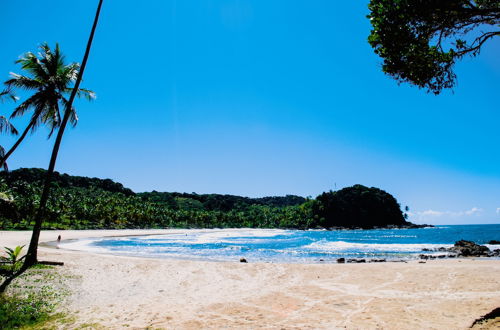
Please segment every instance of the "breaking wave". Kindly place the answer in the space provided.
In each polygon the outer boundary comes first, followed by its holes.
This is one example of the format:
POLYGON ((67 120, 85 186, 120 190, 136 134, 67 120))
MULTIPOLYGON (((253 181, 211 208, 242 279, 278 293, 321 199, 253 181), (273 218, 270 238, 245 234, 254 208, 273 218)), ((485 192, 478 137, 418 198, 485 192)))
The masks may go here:
POLYGON ((243 257, 251 262, 272 262, 301 263, 334 262, 340 257, 357 258, 413 259, 425 251, 452 246, 455 241, 462 239, 470 240, 480 244, 485 244, 490 240, 500 237, 500 225, 468 225, 413 229, 346 230, 327 231, 323 230, 300 231, 296 230, 262 229, 214 229, 192 230, 171 230, 165 235, 116 237, 70 241, 60 244, 61 248, 86 251, 94 253, 108 253, 120 255, 161 258, 177 258, 216 261, 236 261, 243 257))

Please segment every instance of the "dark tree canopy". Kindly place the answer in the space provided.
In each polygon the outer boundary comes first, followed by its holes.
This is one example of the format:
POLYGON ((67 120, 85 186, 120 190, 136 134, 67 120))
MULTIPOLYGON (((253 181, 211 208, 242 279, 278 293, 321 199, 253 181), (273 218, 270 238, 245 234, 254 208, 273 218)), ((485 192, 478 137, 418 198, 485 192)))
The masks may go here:
POLYGON ((257 198, 243 197, 242 196, 215 194, 205 194, 169 192, 145 192, 139 194, 143 199, 167 203, 175 208, 175 200, 180 201, 178 200, 186 199, 198 201, 203 204, 203 209, 210 211, 219 211, 242 210, 252 205, 259 205, 271 207, 278 207, 295 206, 305 203, 306 199, 302 197, 293 195, 279 196, 273 196, 257 198))
POLYGON ((397 201, 391 194, 377 188, 369 188, 359 184, 333 192, 333 191, 323 193, 316 198, 316 202, 313 207, 313 214, 320 219, 320 225, 325 228, 342 227, 347 228, 357 227, 364 228, 385 227, 389 225, 400 226, 408 225, 404 218, 403 214, 397 201))
MULTIPOLYGON (((232 195, 167 192, 154 192, 135 193, 121 184, 112 180, 75 176, 54 172, 51 185, 52 193, 48 201, 43 228, 50 229, 147 228, 180 227, 184 228, 245 227, 268 228, 298 228, 303 229, 315 227, 310 214, 306 199, 299 196, 275 196, 259 198, 252 198, 232 195)), ((31 227, 46 173, 43 169, 23 168, 8 172, 0 172, 0 192, 7 192, 3 201, 0 193, 0 229, 27 229, 31 227)))
MULTIPOLYGON (((133 191, 125 187, 120 183, 115 182, 110 179, 91 178, 57 173, 59 172, 54 172, 54 176, 51 185, 63 188, 76 187, 101 189, 110 192, 114 192, 121 193, 127 196, 134 195, 133 191)), ((21 168, 11 172, 0 172, 0 179, 3 179, 9 185, 21 181, 41 185, 46 175, 46 170, 37 168, 21 168)))
POLYGON ((383 60, 382 68, 385 73, 391 76, 399 82, 408 82, 438 95, 445 88, 452 88, 456 82, 456 76, 452 69, 455 62, 466 55, 476 56, 485 42, 494 37, 500 35, 500 0, 371 0, 369 4, 369 16, 373 29, 368 39, 375 51, 383 60))
MULTIPOLYGON (((48 201, 43 225, 44 229, 99 229, 179 227, 186 228, 242 228, 240 227, 301 229, 342 227, 349 228, 366 228, 396 226, 411 226, 404 219, 398 203, 391 195, 377 188, 369 188, 359 185, 332 192, 324 193, 314 200, 292 195, 254 198, 233 195, 168 192, 151 192, 135 193, 121 184, 112 180, 74 176, 55 172, 51 186, 52 194, 48 201)), ((28 169, 24 168, 8 172, 0 172, 0 193, 4 191, 4 196, 0 195, 0 229, 26 229, 31 228, 46 171, 41 169, 28 169)))

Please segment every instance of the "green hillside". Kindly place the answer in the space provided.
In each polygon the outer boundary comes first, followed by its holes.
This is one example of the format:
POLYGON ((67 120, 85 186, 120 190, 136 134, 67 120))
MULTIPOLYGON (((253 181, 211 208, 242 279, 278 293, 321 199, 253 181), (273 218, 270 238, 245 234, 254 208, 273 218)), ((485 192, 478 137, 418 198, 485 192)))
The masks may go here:
MULTIPOLYGON (((79 229, 160 228, 172 227, 183 228, 224 228, 228 227, 277 228, 294 228, 298 229, 343 227, 348 228, 367 228, 391 226, 409 226, 395 198, 381 190, 358 185, 333 192, 324 193, 316 199, 308 199, 294 195, 253 198, 232 195, 167 192, 151 192, 135 193, 121 184, 108 179, 89 178, 56 173, 52 183, 52 189, 44 224, 44 229, 79 229)), ((10 172, 0 172, 0 229, 30 229, 40 194, 43 180, 46 173, 43 169, 20 169, 10 172)))

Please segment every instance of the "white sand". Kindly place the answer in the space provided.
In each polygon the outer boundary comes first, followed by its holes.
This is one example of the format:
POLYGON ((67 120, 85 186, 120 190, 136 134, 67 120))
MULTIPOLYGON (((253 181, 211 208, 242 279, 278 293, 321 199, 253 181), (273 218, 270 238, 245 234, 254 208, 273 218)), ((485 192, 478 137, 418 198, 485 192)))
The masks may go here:
MULTIPOLYGON (((361 329, 466 329, 474 320, 500 306, 500 260, 471 259, 400 263, 348 264, 303 264, 229 263, 160 259, 147 259, 96 254, 41 247, 38 252, 41 260, 62 261, 66 264, 59 271, 69 275, 72 294, 65 305, 69 313, 76 316, 74 325, 64 325, 71 328, 90 323, 111 329, 138 328, 197 329, 201 328, 334 329, 338 328, 361 329)), ((100 230, 96 231, 44 231, 41 236, 41 242, 54 241, 60 233, 64 239, 121 235, 166 234, 167 230, 100 230)), ((0 232, 0 247, 28 244, 31 232, 0 232)))

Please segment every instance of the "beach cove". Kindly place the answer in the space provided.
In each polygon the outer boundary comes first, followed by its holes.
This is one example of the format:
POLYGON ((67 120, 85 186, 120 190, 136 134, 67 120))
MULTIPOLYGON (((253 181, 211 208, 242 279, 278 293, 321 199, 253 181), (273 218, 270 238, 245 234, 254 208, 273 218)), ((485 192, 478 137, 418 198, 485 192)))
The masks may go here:
MULTIPOLYGON (((333 329, 337 328, 430 329, 464 329, 470 327, 475 320, 500 306, 500 260, 480 258, 427 261, 423 264, 418 261, 359 264, 304 264, 219 262, 129 257, 59 249, 42 244, 39 251, 41 260, 62 261, 65 265, 56 269, 66 277, 70 292, 63 305, 67 313, 74 316, 72 324, 65 324, 63 328, 75 328, 90 324, 92 328, 118 329, 163 328, 187 329, 210 328, 333 329)), ((117 236, 169 234, 170 230, 88 230, 84 231, 42 231, 41 242, 52 242, 61 234, 63 240, 117 236)), ((31 233, 27 231, 0 231, 1 246, 27 245, 31 233)), ((496 328, 493 322, 488 328, 496 328)))

